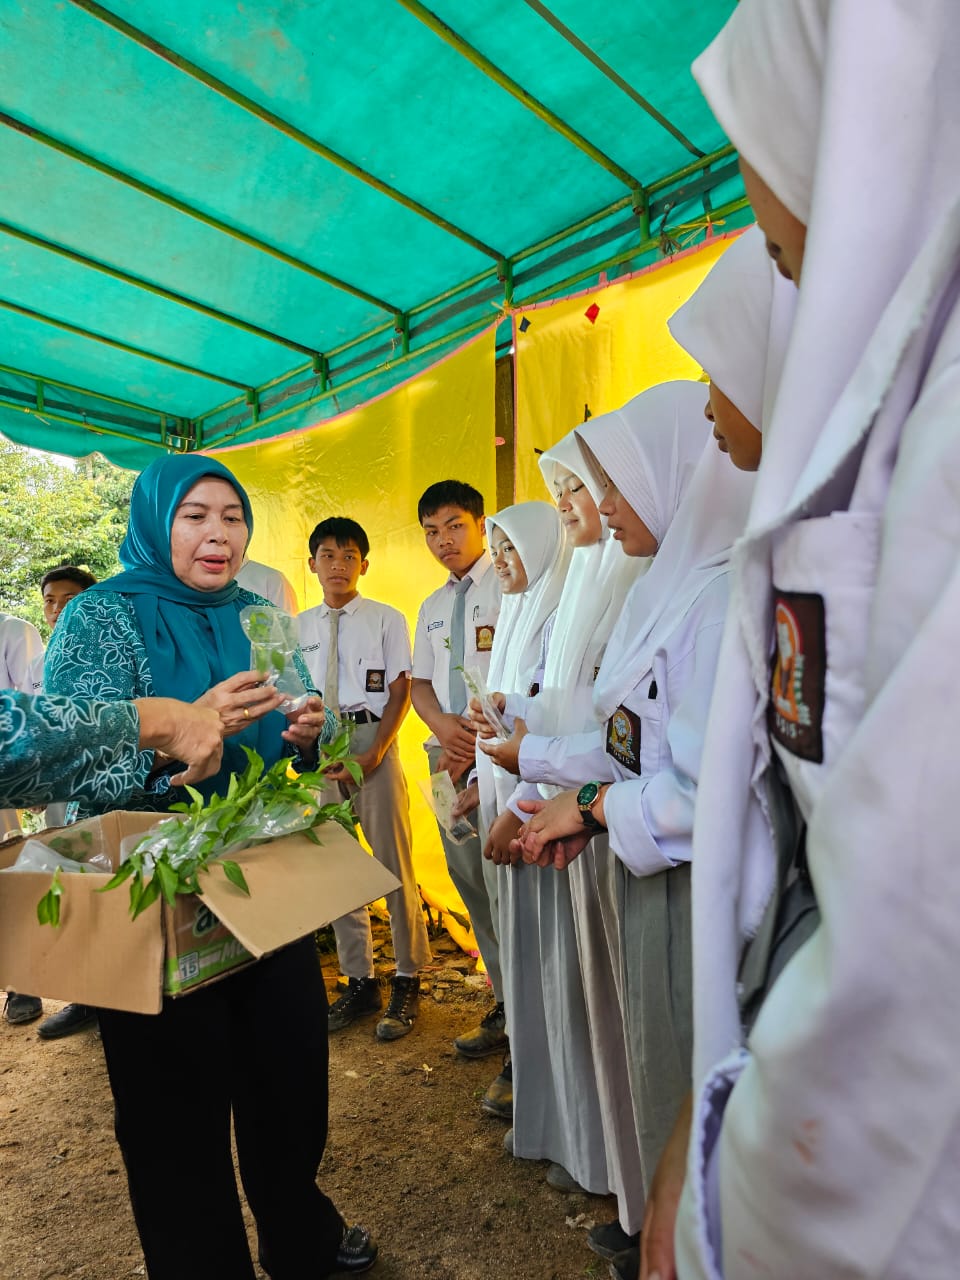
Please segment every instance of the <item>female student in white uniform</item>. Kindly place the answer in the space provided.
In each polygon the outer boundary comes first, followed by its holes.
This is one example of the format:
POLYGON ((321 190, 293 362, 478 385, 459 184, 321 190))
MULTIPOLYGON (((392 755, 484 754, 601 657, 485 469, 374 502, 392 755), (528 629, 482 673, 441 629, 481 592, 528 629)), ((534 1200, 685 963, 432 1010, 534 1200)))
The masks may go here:
POLYGON ((621 864, 624 1010, 645 1188, 650 1181, 690 1083, 692 1047, 692 992, 690 922, 690 864, 694 806, 702 747, 727 603, 730 548, 745 522, 753 478, 734 470, 707 438, 703 385, 689 382, 686 413, 670 409, 678 384, 655 386, 631 403, 632 414, 595 431, 591 422, 577 431, 595 467, 610 480, 601 507, 627 555, 654 555, 652 568, 635 585, 607 646, 594 691, 594 715, 603 728, 542 746, 542 769, 572 789, 549 801, 527 824, 521 839, 524 857, 565 867, 597 830, 608 829, 610 846, 621 864), (582 832, 573 842, 556 839, 582 832))
POLYGON ((800 287, 798 309, 745 540, 737 553, 734 597, 705 752, 695 839, 696 1083, 700 1086, 677 1242, 681 1280, 760 1273, 802 1280, 841 1275, 862 1280, 945 1280, 956 1275, 960 1233, 960 1087, 957 1074, 960 865, 956 856, 956 695, 949 656, 960 641, 960 177, 953 143, 960 112, 960 14, 949 0, 910 6, 882 0, 870 6, 868 27, 855 0, 743 0, 724 32, 694 67, 705 94, 743 158, 748 190, 772 252, 800 287), (821 914, 821 927, 787 964, 764 1002, 745 1051, 736 998, 743 939, 758 931, 777 878, 777 857, 761 780, 779 772, 805 833, 805 856, 821 914))
MULTIPOLYGON (((511 506, 486 519, 488 547, 502 593, 502 604, 487 676, 490 687, 528 694, 538 691, 544 634, 551 624, 558 605, 571 553, 556 507, 540 500, 511 506)), ((500 867, 497 872, 499 913, 498 933, 511 1061, 485 1095, 481 1107, 492 1114, 512 1116, 512 1065, 519 1057, 532 1078, 548 1059, 543 1045, 546 1037, 539 957, 539 917, 536 874, 523 868, 500 867)), ((489 832, 519 780, 478 749, 476 762, 482 829, 489 832)))
MULTIPOLYGON (((600 1194, 615 1193, 621 1221, 630 1233, 640 1230, 643 1208, 638 1146, 629 1094, 629 1079, 615 974, 608 944, 604 902, 597 889, 597 869, 589 859, 571 876, 547 876, 537 879, 540 981, 518 989, 514 1033, 522 1036, 525 1022, 535 1028, 541 1020, 548 1056, 540 1071, 530 1071, 531 1055, 518 1046, 514 1072, 514 1153, 519 1157, 551 1160, 566 1173, 582 1188, 600 1194)), ((640 565, 623 557, 596 507, 603 490, 587 475, 572 431, 540 458, 541 473, 552 492, 573 553, 546 653, 541 691, 532 699, 510 695, 505 718, 521 710, 533 727, 556 732, 581 725, 590 712, 593 683, 605 644, 640 565)), ((508 810, 496 820, 487 853, 501 862, 523 818, 508 810)), ((512 741, 512 759, 498 747, 492 757, 516 772, 516 740, 512 741)))

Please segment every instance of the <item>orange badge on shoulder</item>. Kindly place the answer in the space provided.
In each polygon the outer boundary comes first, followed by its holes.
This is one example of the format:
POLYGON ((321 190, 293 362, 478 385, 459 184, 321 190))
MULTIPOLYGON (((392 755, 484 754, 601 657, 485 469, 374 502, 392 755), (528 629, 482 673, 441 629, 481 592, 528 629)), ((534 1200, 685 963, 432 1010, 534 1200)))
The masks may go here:
POLYGON ((491 625, 480 625, 475 628, 475 633, 476 641, 475 646, 477 652, 488 652, 492 649, 495 632, 495 627, 491 625))

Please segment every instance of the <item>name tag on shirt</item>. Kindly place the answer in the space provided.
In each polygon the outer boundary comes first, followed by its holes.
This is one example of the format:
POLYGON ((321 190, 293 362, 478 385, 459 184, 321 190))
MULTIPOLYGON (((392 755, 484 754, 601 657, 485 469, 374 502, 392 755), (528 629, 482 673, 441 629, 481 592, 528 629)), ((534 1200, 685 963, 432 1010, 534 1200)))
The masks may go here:
POLYGON ((818 763, 823 762, 823 743, 822 730, 825 700, 826 655, 824 598, 818 594, 781 592, 774 585, 776 647, 768 708, 768 721, 771 734, 786 750, 803 759, 818 763))
POLYGON ((641 723, 639 716, 621 704, 613 713, 608 722, 605 749, 617 762, 635 774, 640 775, 641 723))
POLYGON ((386 687, 385 676, 385 669, 367 669, 365 679, 365 692, 383 693, 386 687))
POLYGON ((477 652, 487 652, 491 651, 493 644, 495 632, 495 626, 487 624, 475 627, 475 647, 477 652))
POLYGON ((444 625, 444 621, 441 619, 429 623, 427 626, 427 631, 428 633, 436 629, 442 628, 444 625))

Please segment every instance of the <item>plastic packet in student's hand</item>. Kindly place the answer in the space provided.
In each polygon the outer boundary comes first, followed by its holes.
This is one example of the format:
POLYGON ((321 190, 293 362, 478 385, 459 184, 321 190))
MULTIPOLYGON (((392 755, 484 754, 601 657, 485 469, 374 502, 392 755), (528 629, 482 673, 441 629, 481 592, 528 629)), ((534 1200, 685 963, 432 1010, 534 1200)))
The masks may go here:
POLYGON ((239 616, 241 626, 251 642, 251 668, 256 669, 265 683, 274 686, 287 697, 278 710, 286 714, 300 709, 310 696, 297 671, 294 659, 299 643, 298 621, 286 613, 272 606, 250 604, 241 610, 239 616))
POLYGON ((507 740, 511 735, 493 700, 492 695, 488 688, 483 674, 477 666, 463 669, 464 682, 471 696, 476 698, 480 703, 484 717, 495 733, 495 740, 507 740))
POLYGON ((445 770, 430 775, 429 782, 419 781, 420 788, 428 804, 451 841, 456 844, 462 844, 477 835, 476 830, 466 817, 454 817, 452 811, 458 797, 458 793, 449 773, 445 770))

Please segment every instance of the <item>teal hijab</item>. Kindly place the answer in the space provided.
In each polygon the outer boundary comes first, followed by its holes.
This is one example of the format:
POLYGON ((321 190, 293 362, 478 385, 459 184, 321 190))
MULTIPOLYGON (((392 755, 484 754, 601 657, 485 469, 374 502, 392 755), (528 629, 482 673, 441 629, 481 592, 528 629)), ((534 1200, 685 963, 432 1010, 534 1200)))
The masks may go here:
MULTIPOLYGON (((253 531, 253 517, 248 496, 231 472, 217 460, 194 454, 165 456, 148 466, 139 476, 132 491, 128 530, 118 553, 124 571, 88 589, 119 593, 129 597, 143 636, 155 694, 192 702, 217 683, 250 667, 250 645, 237 617, 242 606, 236 580, 216 591, 199 591, 185 584, 174 573, 170 549, 172 525, 178 507, 195 484, 205 478, 222 479, 232 486, 242 504, 249 538, 253 531)), ((275 711, 224 741, 223 763, 218 773, 197 786, 204 795, 223 794, 231 773, 241 771, 247 763, 241 744, 258 751, 268 766, 290 750, 280 735, 286 724, 285 718, 275 711)))

